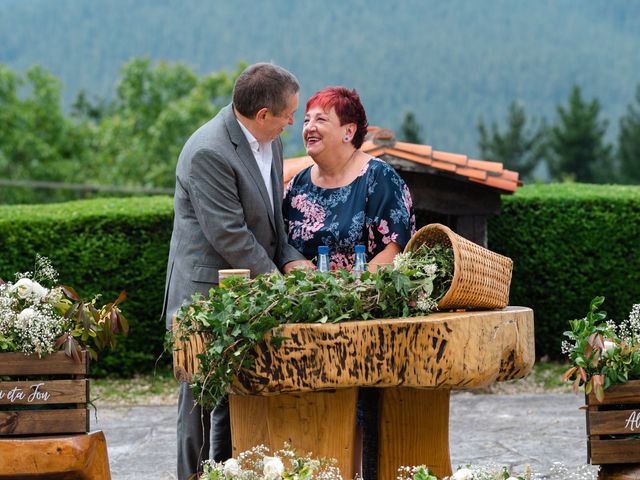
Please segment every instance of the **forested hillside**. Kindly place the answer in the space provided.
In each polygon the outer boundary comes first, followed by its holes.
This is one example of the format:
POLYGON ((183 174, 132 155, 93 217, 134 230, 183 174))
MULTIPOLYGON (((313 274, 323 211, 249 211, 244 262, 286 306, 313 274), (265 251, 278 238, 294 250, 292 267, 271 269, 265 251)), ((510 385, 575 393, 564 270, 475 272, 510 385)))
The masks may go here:
MULTIPOLYGON (((554 119, 556 105, 567 100, 573 84, 580 84, 586 97, 600 99, 603 117, 610 119, 608 135, 613 138, 619 117, 634 97, 634 89, 640 80, 640 2, 615 0, 543 0, 516 2, 509 0, 451 0, 447 2, 426 0, 324 0, 222 1, 200 0, 0 0, 0 62, 19 72, 37 62, 62 80, 66 105, 71 103, 80 88, 99 96, 112 96, 120 67, 131 58, 143 56, 187 64, 201 74, 234 69, 239 61, 271 60, 292 70, 303 83, 302 99, 327 84, 344 84, 360 90, 372 124, 398 129, 406 111, 412 110, 429 143, 444 150, 478 155, 477 120, 504 122, 510 102, 519 100, 529 116, 554 119)), ((294 152, 301 122, 299 116, 288 146, 294 152)))

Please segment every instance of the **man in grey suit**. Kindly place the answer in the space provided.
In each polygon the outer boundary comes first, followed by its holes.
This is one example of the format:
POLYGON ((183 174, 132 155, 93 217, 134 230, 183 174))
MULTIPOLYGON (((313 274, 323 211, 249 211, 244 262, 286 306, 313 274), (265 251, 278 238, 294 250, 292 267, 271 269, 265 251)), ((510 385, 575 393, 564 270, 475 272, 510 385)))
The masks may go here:
MULTIPOLYGON (((232 104, 226 107, 193 134, 186 143, 178 159, 174 203, 175 216, 169 254, 164 305, 168 329, 176 311, 197 292, 205 294, 218 283, 218 269, 247 268, 253 276, 279 269, 286 273, 295 267, 311 265, 301 254, 287 243, 281 209, 283 194, 283 150, 279 136, 287 125, 293 125, 293 116, 298 106, 299 83, 291 73, 273 64, 259 63, 248 67, 238 78, 234 87, 232 104)), ((178 436, 178 479, 187 479, 196 474, 202 461, 209 458, 209 430, 212 429, 211 442, 213 457, 217 462, 231 457, 231 445, 228 404, 223 400, 211 414, 194 405, 193 393, 186 382, 180 385, 177 428, 178 436)))

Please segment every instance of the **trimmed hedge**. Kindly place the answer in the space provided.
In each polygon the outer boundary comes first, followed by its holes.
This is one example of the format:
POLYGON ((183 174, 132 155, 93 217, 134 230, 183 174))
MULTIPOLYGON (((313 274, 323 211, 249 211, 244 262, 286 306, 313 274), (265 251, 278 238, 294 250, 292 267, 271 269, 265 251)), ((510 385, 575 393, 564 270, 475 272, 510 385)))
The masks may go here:
POLYGON ((488 240, 491 249, 511 257, 514 261, 514 273, 510 295, 510 304, 528 306, 534 309, 537 356, 561 357, 560 344, 563 339, 562 333, 568 329, 568 320, 582 317, 587 313, 590 301, 594 296, 604 295, 606 299, 604 306, 610 317, 618 321, 626 318, 633 304, 640 302, 640 187, 591 185, 587 184, 527 185, 512 196, 503 196, 503 214, 489 221, 488 240))
MULTIPOLYGON (((13 281, 15 272, 32 271, 36 253, 49 257, 60 274, 60 282, 72 286, 85 298, 102 292, 104 301, 114 300, 122 288, 127 291, 127 299, 122 305, 123 312, 130 322, 130 335, 121 341, 115 352, 106 352, 92 370, 93 374, 117 373, 127 375, 151 369, 162 351, 165 323, 161 316, 168 252, 172 226, 172 199, 168 197, 136 197, 121 199, 94 199, 56 204, 7 206, 0 207, 0 278, 13 281)), ((170 362, 170 356, 164 355, 164 362, 170 362)))
MULTIPOLYGON (((559 357, 562 332, 568 328, 568 320, 584 316, 592 296, 605 295, 605 306, 611 317, 618 320, 626 317, 634 302, 640 302, 640 187, 567 184, 526 186, 512 196, 503 196, 503 213, 489 222, 489 247, 514 259, 510 304, 533 307, 535 314, 537 354, 559 357)), ((171 197, 134 197, 118 199, 97 199, 45 205, 0 206, 0 279, 13 280, 14 272, 32 270, 36 252, 49 257, 59 272, 61 282, 72 286, 85 298, 101 292, 105 301, 114 299, 121 289, 127 289, 128 297, 121 307, 131 324, 130 336, 122 341, 116 351, 104 354, 93 370, 94 375, 113 373, 127 375, 152 369, 163 348, 164 319, 160 319, 173 214, 171 197)), ((161 360, 166 365, 172 359, 166 353, 161 360)))

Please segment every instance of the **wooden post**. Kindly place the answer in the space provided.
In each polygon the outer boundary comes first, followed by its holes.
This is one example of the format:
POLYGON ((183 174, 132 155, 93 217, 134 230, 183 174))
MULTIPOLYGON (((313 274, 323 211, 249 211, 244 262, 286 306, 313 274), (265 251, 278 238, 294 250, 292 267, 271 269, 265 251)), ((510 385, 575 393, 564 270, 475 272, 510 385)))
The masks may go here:
POLYGON ((400 466, 410 466, 425 465, 437 476, 441 478, 452 474, 450 459, 448 431, 449 413, 449 389, 429 390, 402 387, 393 389, 382 389, 379 413, 380 430, 379 435, 379 452, 378 479, 392 479, 397 477, 397 471, 400 466))

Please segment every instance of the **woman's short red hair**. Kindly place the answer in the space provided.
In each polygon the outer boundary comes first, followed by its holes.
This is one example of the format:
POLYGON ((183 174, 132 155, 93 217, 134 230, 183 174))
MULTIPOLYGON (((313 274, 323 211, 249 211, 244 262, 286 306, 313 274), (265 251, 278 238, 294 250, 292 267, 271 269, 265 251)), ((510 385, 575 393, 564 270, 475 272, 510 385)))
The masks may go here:
POLYGON ((351 90, 344 87, 327 87, 313 94, 306 104, 306 112, 313 106, 319 106, 326 110, 334 109, 342 125, 349 123, 356 123, 356 131, 351 141, 355 148, 360 148, 367 132, 368 124, 365 111, 358 94, 355 89, 351 90))

